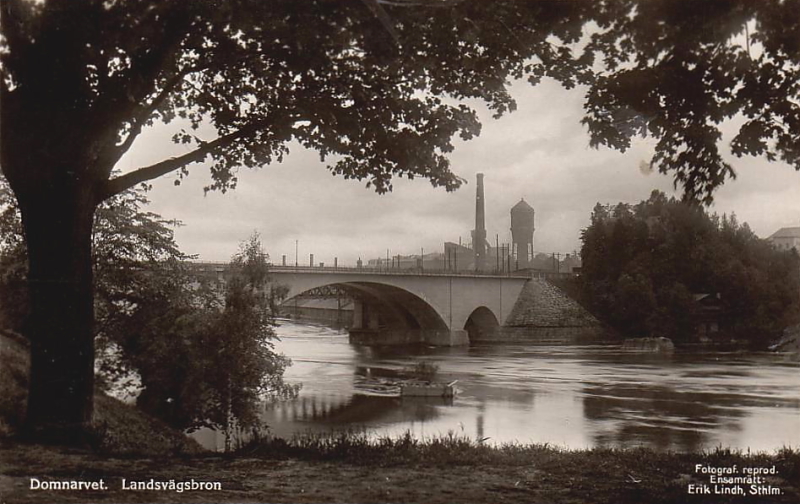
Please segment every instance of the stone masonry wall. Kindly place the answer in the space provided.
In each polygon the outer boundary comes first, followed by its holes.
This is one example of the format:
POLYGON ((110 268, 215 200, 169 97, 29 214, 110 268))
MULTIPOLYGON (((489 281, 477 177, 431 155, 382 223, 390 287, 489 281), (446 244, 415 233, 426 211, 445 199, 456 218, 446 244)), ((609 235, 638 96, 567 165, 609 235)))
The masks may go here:
POLYGON ((533 341, 542 343, 559 342, 563 343, 574 342, 594 342, 613 339, 601 322, 560 289, 544 279, 533 278, 526 283, 504 326, 494 333, 482 335, 479 341, 492 342, 506 341, 511 342, 533 341))
POLYGON ((560 289, 544 279, 532 278, 525 285, 505 325, 515 327, 525 327, 529 326, 544 327, 580 327, 601 325, 598 320, 560 289))

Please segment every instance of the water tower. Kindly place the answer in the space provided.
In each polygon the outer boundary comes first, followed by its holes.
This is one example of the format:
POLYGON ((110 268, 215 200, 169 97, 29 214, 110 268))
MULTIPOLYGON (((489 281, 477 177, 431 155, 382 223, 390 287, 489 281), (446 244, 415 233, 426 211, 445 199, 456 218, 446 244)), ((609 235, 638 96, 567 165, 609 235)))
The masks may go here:
POLYGON ((516 259, 519 270, 531 267, 533 256, 533 234, 535 229, 534 224, 534 209, 522 199, 511 210, 511 226, 513 247, 512 254, 516 259))

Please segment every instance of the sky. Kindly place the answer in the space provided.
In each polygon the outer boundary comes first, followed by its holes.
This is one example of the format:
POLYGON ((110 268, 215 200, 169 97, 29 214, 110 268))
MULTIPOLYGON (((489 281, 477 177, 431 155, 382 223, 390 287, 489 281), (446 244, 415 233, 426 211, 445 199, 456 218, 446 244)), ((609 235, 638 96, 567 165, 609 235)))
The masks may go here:
MULTIPOLYGON (((523 197, 535 210, 534 250, 548 254, 580 251, 580 231, 588 226, 592 209, 596 203, 638 202, 647 198, 654 188, 679 197, 682 190, 673 188, 673 177, 641 169, 652 157, 655 139, 640 139, 624 154, 611 149, 589 147, 589 134, 581 124, 583 96, 580 90, 565 90, 553 81, 545 81, 535 87, 524 82, 514 83, 511 90, 519 109, 496 120, 478 105, 483 128, 480 136, 469 141, 455 141, 455 151, 449 155, 453 172, 469 182, 451 194, 423 179, 395 179, 393 192, 379 196, 361 182, 331 175, 317 153, 292 144, 285 160, 256 170, 240 169, 237 189, 224 193, 202 191, 210 180, 207 163, 190 165, 190 175, 177 187, 173 173, 152 181, 149 210, 184 223, 174 233, 181 249, 205 261, 228 261, 241 242, 257 231, 274 264, 286 254, 288 264, 294 264, 296 251, 300 264, 307 264, 312 253, 316 263, 354 265, 357 260, 381 257, 442 251, 445 241, 469 243, 475 220, 476 173, 484 173, 487 240, 510 243, 510 208, 523 197)), ((758 236, 765 238, 784 226, 800 226, 800 174, 785 163, 728 155, 738 176, 717 190, 711 212, 736 214, 740 222, 747 222, 758 236)), ((171 144, 173 126, 155 126, 142 134, 118 167, 124 172, 186 152, 187 147, 171 144)), ((728 145, 736 124, 724 126, 723 152, 729 152, 728 145)), ((214 139, 214 131, 201 129, 200 135, 207 140, 214 139)))

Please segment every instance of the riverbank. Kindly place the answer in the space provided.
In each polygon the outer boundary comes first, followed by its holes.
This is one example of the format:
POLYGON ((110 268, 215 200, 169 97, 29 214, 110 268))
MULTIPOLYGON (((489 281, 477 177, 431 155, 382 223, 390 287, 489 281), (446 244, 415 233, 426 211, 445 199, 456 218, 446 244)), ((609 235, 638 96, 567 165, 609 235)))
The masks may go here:
POLYGON ((775 454, 743 454, 720 451, 704 454, 665 454, 642 450, 560 450, 549 446, 526 445, 488 446, 451 436, 422 442, 407 437, 370 443, 348 436, 335 438, 307 438, 290 442, 274 439, 229 455, 209 454, 173 457, 141 457, 92 453, 88 451, 18 444, 5 440, 0 447, 0 501, 5 503, 88 502, 102 503, 131 502, 405 503, 485 503, 508 502, 545 503, 792 503, 800 501, 800 452, 785 450, 775 454), (52 482, 84 482, 84 486, 94 483, 96 490, 57 490, 40 488, 58 486, 52 482), (726 483, 735 477, 744 482, 726 483))
POLYGON ((496 502, 557 503, 800 503, 800 451, 784 450, 769 454, 736 453, 724 450, 687 454, 663 453, 642 449, 564 450, 541 444, 508 444, 496 446, 453 435, 421 441, 409 435, 398 438, 378 438, 357 434, 342 434, 330 437, 308 435, 290 440, 267 438, 228 455, 206 452, 182 435, 134 408, 99 393, 95 396, 97 439, 92 449, 61 448, 20 443, 12 434, 22 416, 27 357, 24 344, 7 341, 0 348, 0 399, 18 398, 1 402, 0 432, 0 503, 233 502, 312 503, 492 503, 496 502), (96 487, 87 489, 56 489, 65 486, 96 487), (766 474, 752 474, 764 468, 766 474))

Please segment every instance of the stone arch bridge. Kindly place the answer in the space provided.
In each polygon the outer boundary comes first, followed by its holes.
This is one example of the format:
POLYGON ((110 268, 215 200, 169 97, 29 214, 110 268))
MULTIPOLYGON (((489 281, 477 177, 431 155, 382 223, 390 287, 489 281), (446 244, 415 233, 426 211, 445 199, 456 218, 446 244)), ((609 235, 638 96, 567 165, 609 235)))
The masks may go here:
MULTIPOLYGON (((350 342, 372 345, 423 343, 441 346, 465 345, 482 334, 492 333, 504 325, 529 277, 455 273, 427 273, 419 271, 350 269, 313 267, 283 267, 272 265, 270 269, 271 282, 288 288, 287 299, 327 287, 334 287, 353 299, 353 323, 350 329, 350 342)), ((198 265, 201 274, 223 279, 227 265, 219 264, 198 265)))
POLYGON ((350 329, 351 342, 365 344, 391 344, 422 343, 445 346, 465 345, 480 332, 495 332, 507 319, 529 277, 443 273, 432 273, 393 271, 369 271, 354 269, 340 269, 279 267, 273 266, 270 271, 271 280, 288 288, 287 299, 327 286, 334 286, 354 300, 353 324, 350 329))

